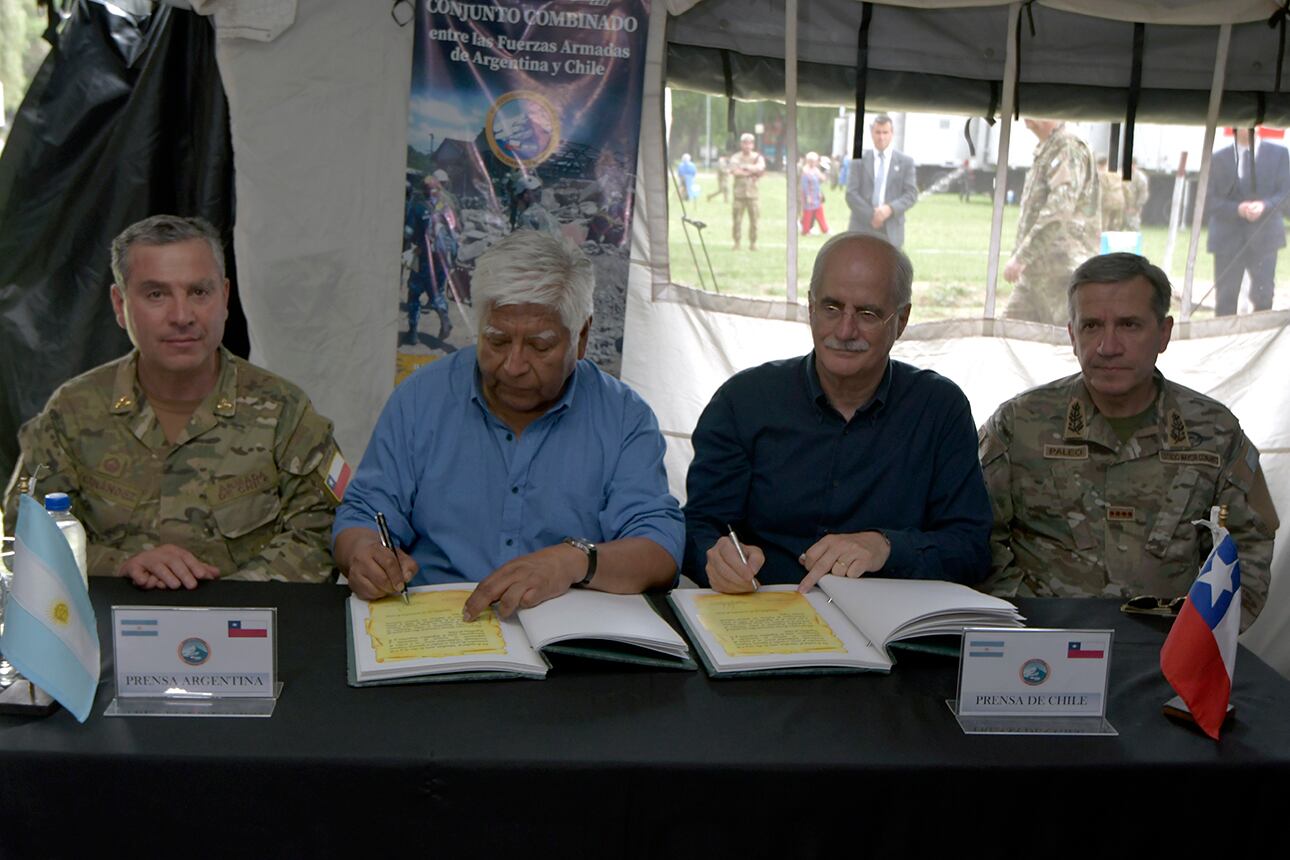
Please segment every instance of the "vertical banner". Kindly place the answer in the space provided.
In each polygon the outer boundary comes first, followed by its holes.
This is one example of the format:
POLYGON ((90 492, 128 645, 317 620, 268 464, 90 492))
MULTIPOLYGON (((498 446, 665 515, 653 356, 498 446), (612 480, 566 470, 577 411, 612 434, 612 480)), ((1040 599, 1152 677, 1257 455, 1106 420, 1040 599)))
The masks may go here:
POLYGON ((517 229, 544 230, 580 245, 593 261, 596 277, 595 309, 587 356, 615 375, 620 366, 649 0, 561 0, 540 4, 503 0, 475 3, 452 0, 418 0, 409 118, 398 354, 399 380, 418 366, 473 342, 476 334, 469 289, 475 260, 500 238, 517 229))

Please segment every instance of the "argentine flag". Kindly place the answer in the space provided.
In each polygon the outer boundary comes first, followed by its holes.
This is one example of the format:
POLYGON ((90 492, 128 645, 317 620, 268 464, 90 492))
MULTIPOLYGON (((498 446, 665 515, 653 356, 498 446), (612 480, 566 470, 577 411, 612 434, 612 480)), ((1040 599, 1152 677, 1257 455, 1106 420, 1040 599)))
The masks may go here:
POLYGON ((13 581, 6 601, 0 647, 7 659, 27 678, 58 701, 83 723, 90 713, 100 675, 100 649, 94 612, 69 544, 53 520, 30 495, 21 494, 16 532, 13 581))

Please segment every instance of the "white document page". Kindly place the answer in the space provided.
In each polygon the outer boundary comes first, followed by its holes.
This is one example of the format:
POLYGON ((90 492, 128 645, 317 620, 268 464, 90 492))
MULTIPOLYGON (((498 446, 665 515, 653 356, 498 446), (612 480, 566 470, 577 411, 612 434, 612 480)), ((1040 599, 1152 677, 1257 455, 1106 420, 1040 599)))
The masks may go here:
POLYGON ((535 607, 519 610, 520 621, 535 647, 542 648, 554 643, 575 639, 600 639, 625 643, 653 649, 678 657, 688 655, 687 643, 654 610, 643 595, 624 595, 584 590, 572 590, 535 607))
POLYGON ((829 574, 820 579, 820 588, 832 598, 852 621, 880 647, 898 638, 960 632, 964 625, 987 626, 1021 626, 1015 606, 1000 598, 983 594, 964 585, 942 581, 893 579, 880 577, 842 578, 829 574))

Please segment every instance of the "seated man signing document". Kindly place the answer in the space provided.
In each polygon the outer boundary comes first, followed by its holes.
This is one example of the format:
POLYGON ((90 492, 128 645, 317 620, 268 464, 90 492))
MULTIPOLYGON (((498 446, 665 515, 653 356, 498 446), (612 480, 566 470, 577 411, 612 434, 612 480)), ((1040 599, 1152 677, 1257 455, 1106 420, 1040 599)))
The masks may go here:
POLYGON ((683 521, 676 501, 668 493, 663 463, 664 443, 652 411, 634 392, 584 359, 593 308, 594 272, 582 251, 544 233, 522 230, 508 236, 479 258, 471 284, 479 342, 418 370, 391 394, 333 526, 335 556, 354 593, 365 600, 398 593, 408 584, 480 582, 464 609, 468 621, 496 602, 502 616, 547 600, 579 586, 623 594, 671 584, 683 549, 683 521), (384 513, 396 551, 381 546, 375 514, 384 513))
POLYGON ((688 475, 686 574, 722 592, 748 592, 761 583, 798 583, 805 592, 827 573, 854 578, 865 574, 976 583, 989 568, 990 506, 976 453, 974 425, 967 399, 955 384, 935 373, 889 359, 890 350, 907 323, 911 304, 912 264, 900 250, 881 238, 846 232, 824 243, 814 263, 809 302, 814 352, 799 358, 772 362, 738 373, 720 388, 702 414, 693 434, 694 457, 688 475))
POLYGON ((88 574, 127 576, 144 588, 195 588, 200 581, 218 578, 323 581, 334 571, 327 544, 335 503, 328 478, 346 468, 332 436, 332 423, 318 415, 300 388, 221 349, 229 294, 220 239, 212 226, 201 220, 159 214, 128 227, 113 241, 111 298, 118 323, 127 330, 135 350, 65 383, 20 431, 21 455, 6 495, 6 531, 11 534, 17 514, 20 476, 36 474, 41 492, 67 492, 88 537, 88 574))

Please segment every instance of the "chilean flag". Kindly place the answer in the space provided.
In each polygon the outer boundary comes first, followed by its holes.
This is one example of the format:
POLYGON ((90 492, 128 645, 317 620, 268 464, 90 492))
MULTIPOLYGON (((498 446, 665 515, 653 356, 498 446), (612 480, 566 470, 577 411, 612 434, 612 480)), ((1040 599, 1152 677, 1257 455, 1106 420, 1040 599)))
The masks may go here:
POLYGON ((1226 529, 1204 522, 1215 534, 1215 547, 1204 563, 1162 648, 1160 661, 1163 674, 1185 703, 1195 721, 1208 735, 1216 740, 1225 717, 1232 687, 1242 605, 1239 563, 1236 546, 1226 529))

